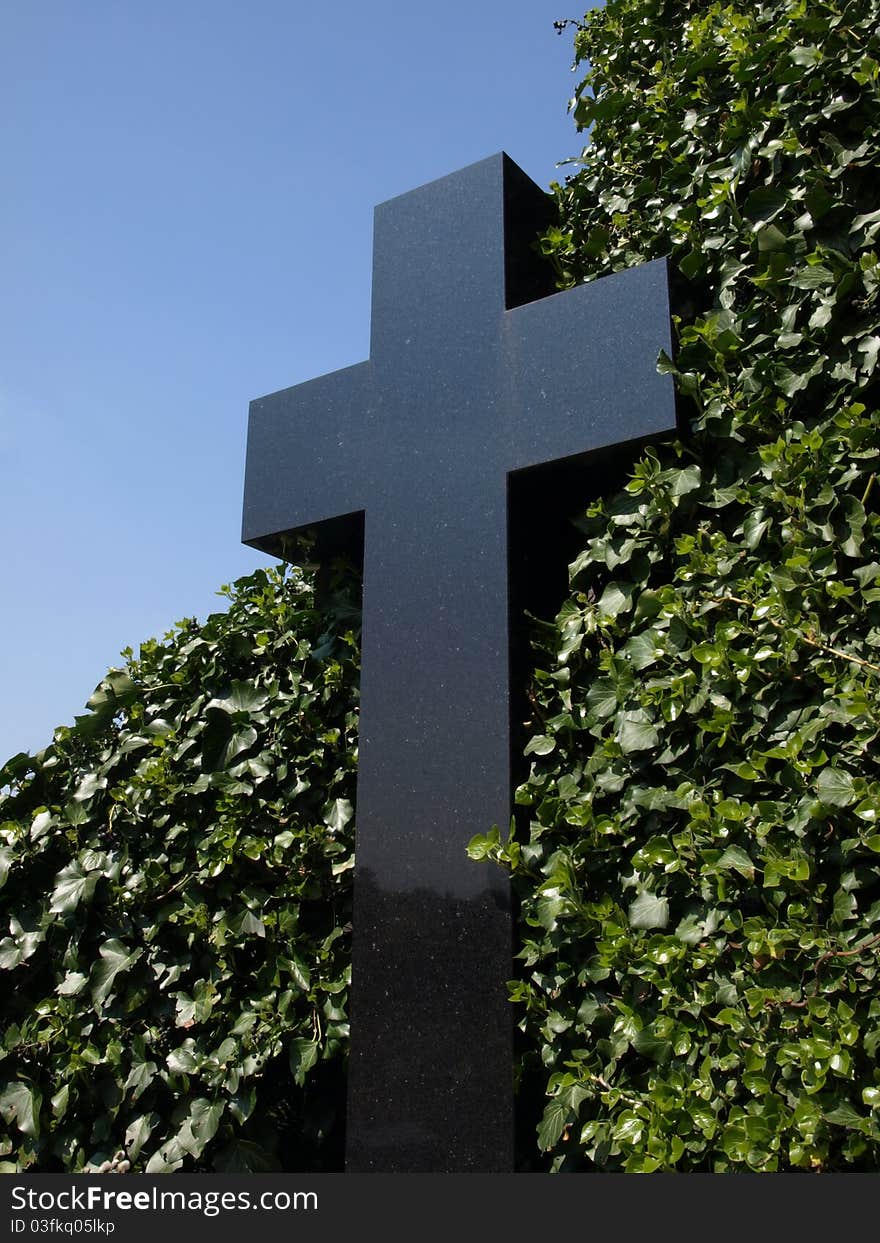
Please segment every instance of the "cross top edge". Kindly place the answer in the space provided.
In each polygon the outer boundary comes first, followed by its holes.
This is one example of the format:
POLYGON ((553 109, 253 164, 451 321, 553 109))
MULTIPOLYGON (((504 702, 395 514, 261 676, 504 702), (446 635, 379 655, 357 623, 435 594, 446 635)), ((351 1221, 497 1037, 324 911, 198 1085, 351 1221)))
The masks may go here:
POLYGON ((374 211, 371 357, 380 356, 418 333, 467 333, 470 324, 475 330, 488 314, 553 293, 552 267, 533 248, 538 236, 552 222, 554 211, 551 195, 541 190, 506 152, 502 151, 378 204, 374 211))

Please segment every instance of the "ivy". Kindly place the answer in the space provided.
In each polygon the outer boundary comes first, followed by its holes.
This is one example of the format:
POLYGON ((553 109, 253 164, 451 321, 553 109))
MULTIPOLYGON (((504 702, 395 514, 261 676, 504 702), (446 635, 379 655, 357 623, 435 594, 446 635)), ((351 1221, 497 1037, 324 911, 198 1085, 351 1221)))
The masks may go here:
POLYGON ((0 770, 3 887, 0 897, 0 971, 4 976, 4 1031, 0 1053, 0 1115, 6 1127, 1 1152, 4 1170, 262 1171, 283 1168, 335 1168, 341 1161, 349 977, 359 615, 356 582, 341 566, 318 604, 310 570, 262 570, 224 590, 230 606, 200 627, 188 620, 108 673, 73 726, 57 729, 52 744, 37 756, 17 755, 0 770))
POLYGON ((589 66, 574 101, 575 120, 591 134, 573 175, 555 190, 562 220, 541 243, 566 286, 665 255, 674 279, 676 357, 658 363, 676 382, 686 436, 643 452, 622 492, 589 505, 582 521, 585 547, 571 568, 571 593, 552 628, 539 630, 529 777, 516 792, 521 818, 507 842, 485 837, 471 845, 474 857, 495 857, 510 869, 520 902, 520 974, 510 987, 522 1034, 522 1092, 541 1099, 532 1169, 690 1171, 867 1170, 880 1165, 877 956, 880 945, 880 768, 878 762, 880 639, 877 485, 878 231, 880 7, 875 0, 610 0, 575 26, 576 62, 589 66))

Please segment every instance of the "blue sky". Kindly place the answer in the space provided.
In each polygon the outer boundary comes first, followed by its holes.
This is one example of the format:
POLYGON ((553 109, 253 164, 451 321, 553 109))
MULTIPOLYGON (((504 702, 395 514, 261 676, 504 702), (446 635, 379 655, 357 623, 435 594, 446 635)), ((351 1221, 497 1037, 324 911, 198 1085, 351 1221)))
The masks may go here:
POLYGON ((0 290, 0 759, 47 744, 56 725, 70 722, 122 649, 166 632, 177 619, 223 608, 218 587, 270 560, 239 544, 248 399, 361 360, 368 352, 372 211, 375 204, 504 148, 543 187, 566 174, 556 166, 583 146, 566 109, 574 87, 571 32, 557 36, 552 21, 582 14, 554 0, 448 0, 443 6, 406 6, 387 0, 319 6, 294 0, 82 0, 33 0, 6 7, 0 26, 0 101, 5 122, 5 186, 0 201, 3 279, 0 290))

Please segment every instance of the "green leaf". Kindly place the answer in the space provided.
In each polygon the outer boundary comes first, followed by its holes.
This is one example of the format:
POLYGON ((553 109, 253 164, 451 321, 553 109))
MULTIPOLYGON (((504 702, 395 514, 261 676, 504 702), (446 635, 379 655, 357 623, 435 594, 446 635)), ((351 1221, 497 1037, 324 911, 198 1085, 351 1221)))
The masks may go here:
POLYGON ((819 264, 801 269, 795 276, 790 279, 789 283, 794 289, 811 290, 823 288, 833 283, 834 279, 834 273, 828 266, 819 264))
POLYGON ((730 868, 739 872, 745 877, 750 880, 754 879, 755 871, 754 863, 748 854, 740 846, 732 845, 724 850, 716 865, 720 869, 730 868))
POLYGON ((191 1103, 190 1110, 189 1123, 193 1135, 198 1142, 198 1149, 199 1155, 216 1133, 221 1119, 225 1110, 225 1103, 221 1101, 213 1101, 206 1098, 197 1098, 191 1103))
POLYGON ((93 965, 90 975, 92 998, 96 1004, 102 1003, 111 992, 118 976, 128 971, 143 953, 142 947, 130 952, 127 947, 115 937, 105 941, 99 948, 100 960, 93 965))
POLYGON ((799 45, 792 49, 789 54, 790 59, 798 66, 807 67, 812 67, 818 64, 822 59, 822 53, 819 47, 815 45, 799 45))
POLYGON ((718 921, 716 912, 711 911, 704 918, 691 914, 682 919, 675 930, 675 936, 686 944, 695 945, 711 935, 716 929, 718 921))
POLYGON ((615 618, 632 607, 632 590, 626 584, 611 583, 605 589, 596 607, 600 616, 615 618))
POLYGON ((4 938, 0 945, 0 969, 7 970, 12 970, 32 957, 45 938, 45 932, 39 928, 25 929, 13 915, 10 919, 10 927, 11 937, 4 938))
POLYGON ((269 697, 265 690, 261 690, 246 682, 236 679, 232 683, 230 693, 225 697, 211 699, 205 707, 209 709, 213 708, 229 714, 243 713, 250 714, 261 711, 267 704, 269 697))
POLYGON ((31 825, 30 832, 31 841, 35 842, 45 836, 49 829, 54 825, 55 821, 51 813, 47 811, 42 811, 35 816, 31 825))
POLYGON ((154 1113, 139 1115, 128 1126, 125 1133, 125 1148, 128 1159, 133 1162, 137 1160, 144 1145, 161 1119, 154 1113))
MULTIPOLYGON (((141 1061, 133 1065, 124 1084, 125 1093, 130 1095, 130 1099, 135 1102, 151 1083, 158 1070, 157 1064, 152 1061, 141 1061)), ((171 1061, 175 1054, 171 1054, 168 1061, 169 1069, 177 1072, 178 1061, 172 1066, 171 1061)))
POLYGON ((81 901, 88 902, 93 896, 99 875, 97 872, 85 873, 77 860, 57 874, 51 898, 50 911, 62 914, 74 911, 81 901))
POLYGON ((663 649, 656 631, 648 630, 635 635, 627 641, 623 649, 629 657, 633 668, 639 671, 650 666, 663 656, 663 649))
POLYGON ((266 927, 262 920, 248 909, 244 909, 228 921, 228 926, 230 930, 245 937, 255 936, 261 938, 266 938, 266 927))
POLYGON ((171 1051, 166 1058, 166 1064, 171 1074, 192 1074, 198 1070, 199 1062, 193 1053, 193 1040, 188 1040, 180 1047, 171 1051))
POLYGON ((111 716, 128 706, 135 700, 138 689, 128 674, 120 670, 111 670, 95 690, 85 705, 95 713, 111 716))
POLYGON ((556 1146, 563 1134, 570 1111, 567 1105, 552 1099, 547 1105, 537 1130, 538 1146, 543 1151, 550 1151, 556 1146))
POLYGON ((821 803, 827 806, 840 807, 845 807, 854 802, 856 797, 852 779, 846 771, 832 767, 826 767, 819 774, 816 784, 817 795, 821 803))
POLYGON ((14 1126, 26 1136, 37 1138, 40 1133, 40 1122, 39 1117, 42 1100, 40 1093, 35 1089, 22 1082, 16 1081, 6 1085, 0 1094, 0 1115, 8 1126, 14 1126))
POLYGON ((82 989, 89 978, 85 974, 78 972, 68 972, 63 980, 56 988, 56 993, 61 996, 76 996, 82 989))
POLYGON ((672 1053, 672 1046, 670 1040, 657 1036, 650 1026, 637 1031, 632 1041, 632 1046, 637 1052, 653 1061, 660 1063, 668 1061, 672 1053))
POLYGON ((843 1101, 831 1111, 824 1114, 825 1121, 842 1126, 860 1128, 865 1120, 848 1101, 843 1101))
POLYGON ((556 741, 554 737, 547 735, 537 735, 531 738, 524 750, 523 755, 533 754, 544 755, 548 754, 554 750, 556 745, 556 741))
POLYGON ((761 226, 757 232, 758 251, 762 253, 784 250, 788 242, 786 235, 776 226, 772 224, 761 226))
POLYGON ((336 798, 327 803, 323 810, 323 822, 334 832, 341 832, 352 819, 354 812, 351 802, 345 798, 336 798))
POLYGON ((300 959, 292 955, 291 957, 281 960, 281 964, 289 971, 292 978, 299 988, 305 992, 309 992, 311 985, 311 974, 307 965, 300 959))
POLYGON ((500 830, 497 825, 492 827, 487 834, 475 835, 468 844, 467 849, 468 856, 475 861, 481 861, 490 857, 491 853, 498 848, 500 841, 500 830))
POLYGON ((77 802, 85 801, 91 798, 99 791, 106 788, 106 778, 100 777, 94 773, 88 773, 82 779, 73 795, 73 800, 77 802))
POLYGON ((244 752, 250 749, 257 740, 258 735, 256 730, 251 726, 235 730, 225 743, 215 766, 220 770, 230 767, 233 761, 244 752))
POLYGON ((53 1117, 60 1119, 64 1116, 68 1108, 70 1092, 70 1083, 65 1083, 51 1098, 51 1106, 53 1117))
POLYGON ((765 515, 761 508, 747 515, 742 528, 743 542, 746 548, 753 551, 757 548, 770 526, 770 520, 765 515))
POLYGON ((4 886, 15 857, 12 850, 6 847, 0 847, 0 889, 4 886))
POLYGON ((753 190, 748 196, 743 207, 743 216, 754 226, 765 224, 779 215, 786 208, 788 201, 788 196, 781 190, 765 187, 753 190))
POLYGON ((21 946, 16 943, 13 939, 7 937, 0 941, 0 970, 5 970, 9 971, 13 970, 20 965, 24 958, 21 946))
POLYGON ((598 719, 604 719, 617 710, 618 700, 616 684, 609 678, 600 678, 591 684, 586 696, 586 702, 592 716, 598 719))
POLYGON ((289 1045, 289 1058, 290 1068, 296 1084, 302 1087, 308 1071, 314 1067, 318 1059, 319 1047, 316 1041, 300 1038, 294 1038, 289 1045))
POLYGON ((669 922, 669 904, 666 898, 660 897, 649 891, 643 890, 629 906, 628 919, 631 927, 635 929, 665 928, 669 922))
POLYGON ((638 751, 653 749, 658 745, 659 737, 656 729, 644 712, 640 710, 623 713, 617 735, 617 739, 624 753, 628 754, 638 751))
POLYGON ((549 932, 556 928, 558 917, 566 908, 566 901, 557 895, 541 897, 537 902, 535 908, 535 913, 538 924, 549 932))
POLYGON ((175 1139, 165 1144, 152 1155, 146 1165, 145 1174, 169 1174, 179 1170, 183 1162, 186 1151, 175 1136, 175 1139))
POLYGON ((699 488, 701 483, 701 471, 698 466, 692 465, 673 473, 670 484, 670 495, 676 498, 689 494, 699 488))

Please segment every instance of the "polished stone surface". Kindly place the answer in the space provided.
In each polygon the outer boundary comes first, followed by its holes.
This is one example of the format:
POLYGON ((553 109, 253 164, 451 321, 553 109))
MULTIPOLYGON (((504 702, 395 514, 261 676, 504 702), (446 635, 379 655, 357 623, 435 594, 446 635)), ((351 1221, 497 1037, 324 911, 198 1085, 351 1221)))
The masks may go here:
POLYGON ((666 268, 660 261, 561 293, 552 293, 552 274, 530 245, 548 217, 548 198, 502 153, 378 206, 375 213, 371 359, 251 403, 242 539, 258 548, 283 556, 286 534, 307 527, 364 543, 364 604, 357 820, 347 1168, 353 1171, 502 1171, 512 1168, 512 1032, 505 983, 512 975, 510 901, 506 878, 497 868, 470 862, 464 848, 474 834, 509 822, 511 811, 509 596, 508 499, 518 472, 668 432, 676 426, 672 382, 655 371, 658 350, 671 351, 666 268))

